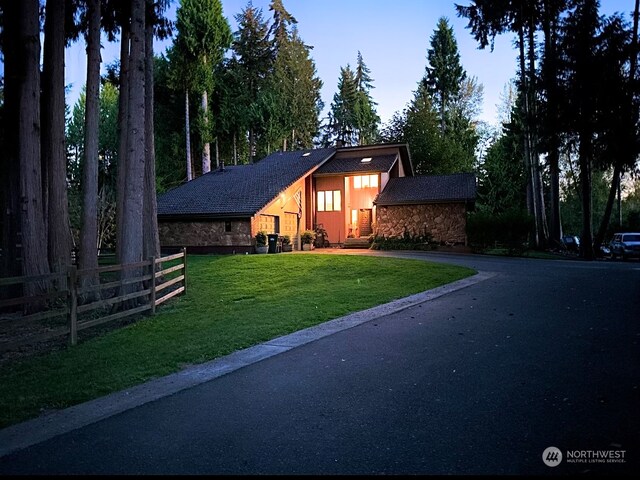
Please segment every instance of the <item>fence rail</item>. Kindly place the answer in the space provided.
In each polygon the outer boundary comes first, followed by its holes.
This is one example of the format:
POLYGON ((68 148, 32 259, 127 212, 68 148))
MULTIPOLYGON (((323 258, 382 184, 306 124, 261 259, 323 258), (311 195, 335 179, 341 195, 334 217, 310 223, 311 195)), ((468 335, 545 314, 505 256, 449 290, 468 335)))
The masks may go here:
POLYGON ((0 286, 16 285, 22 287, 36 281, 45 290, 33 295, 20 293, 14 298, 0 298, 0 329, 6 330, 6 325, 12 325, 19 330, 36 322, 46 321, 41 330, 16 338, 6 334, 7 341, 0 341, 0 351, 10 350, 19 346, 57 337, 68 334, 71 345, 77 344, 78 331, 147 311, 153 315, 158 305, 175 296, 186 293, 187 275, 186 248, 179 253, 162 257, 152 257, 145 261, 121 265, 112 265, 80 270, 75 266, 69 267, 66 272, 40 275, 5 278, 0 278, 0 286), (164 264, 175 261, 179 263, 165 268, 164 264))

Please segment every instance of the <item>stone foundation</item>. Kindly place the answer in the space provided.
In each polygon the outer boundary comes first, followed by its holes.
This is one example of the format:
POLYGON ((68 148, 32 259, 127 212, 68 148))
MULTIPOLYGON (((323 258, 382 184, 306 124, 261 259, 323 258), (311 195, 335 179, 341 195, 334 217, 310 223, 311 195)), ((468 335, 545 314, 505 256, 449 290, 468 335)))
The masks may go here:
POLYGON ((231 232, 225 232, 225 221, 159 221, 158 226, 161 247, 188 246, 203 247, 252 247, 252 240, 250 219, 245 220, 231 220, 231 232))
POLYGON ((380 206, 376 207, 376 235, 386 237, 402 237, 406 232, 412 236, 418 236, 431 235, 435 242, 441 243, 466 244, 466 209, 464 203, 448 203, 446 204, 433 204, 411 205, 380 206))

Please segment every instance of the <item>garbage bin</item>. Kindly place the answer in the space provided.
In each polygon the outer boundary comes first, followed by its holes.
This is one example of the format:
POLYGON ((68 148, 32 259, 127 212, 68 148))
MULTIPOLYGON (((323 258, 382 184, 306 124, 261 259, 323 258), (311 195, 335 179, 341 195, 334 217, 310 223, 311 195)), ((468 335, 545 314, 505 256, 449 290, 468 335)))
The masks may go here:
POLYGON ((278 234, 268 234, 268 253, 277 253, 277 248, 278 234))

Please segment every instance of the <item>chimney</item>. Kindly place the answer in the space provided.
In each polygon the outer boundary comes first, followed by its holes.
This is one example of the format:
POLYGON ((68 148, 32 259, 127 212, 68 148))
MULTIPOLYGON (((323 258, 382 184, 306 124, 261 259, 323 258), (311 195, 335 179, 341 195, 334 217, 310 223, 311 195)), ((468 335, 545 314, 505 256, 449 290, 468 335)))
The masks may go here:
POLYGON ((344 140, 340 138, 339 137, 336 141, 336 148, 342 148, 344 145, 344 140))

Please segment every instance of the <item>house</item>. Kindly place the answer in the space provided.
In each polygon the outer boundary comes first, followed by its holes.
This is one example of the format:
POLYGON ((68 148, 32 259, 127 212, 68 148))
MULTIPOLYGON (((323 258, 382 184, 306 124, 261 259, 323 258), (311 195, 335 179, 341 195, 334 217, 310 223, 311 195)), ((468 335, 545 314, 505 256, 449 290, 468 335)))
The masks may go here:
POLYGON ((255 234, 259 231, 289 235, 295 248, 299 248, 300 232, 322 226, 332 247, 344 245, 347 239, 366 237, 373 233, 386 236, 419 235, 430 234, 436 242, 466 244, 466 213, 475 201, 476 183, 474 174, 462 174, 439 176, 415 176, 408 148, 405 144, 340 147, 274 153, 251 165, 229 166, 213 171, 158 196, 158 221, 161 246, 166 249, 186 246, 190 252, 253 253, 255 234))

